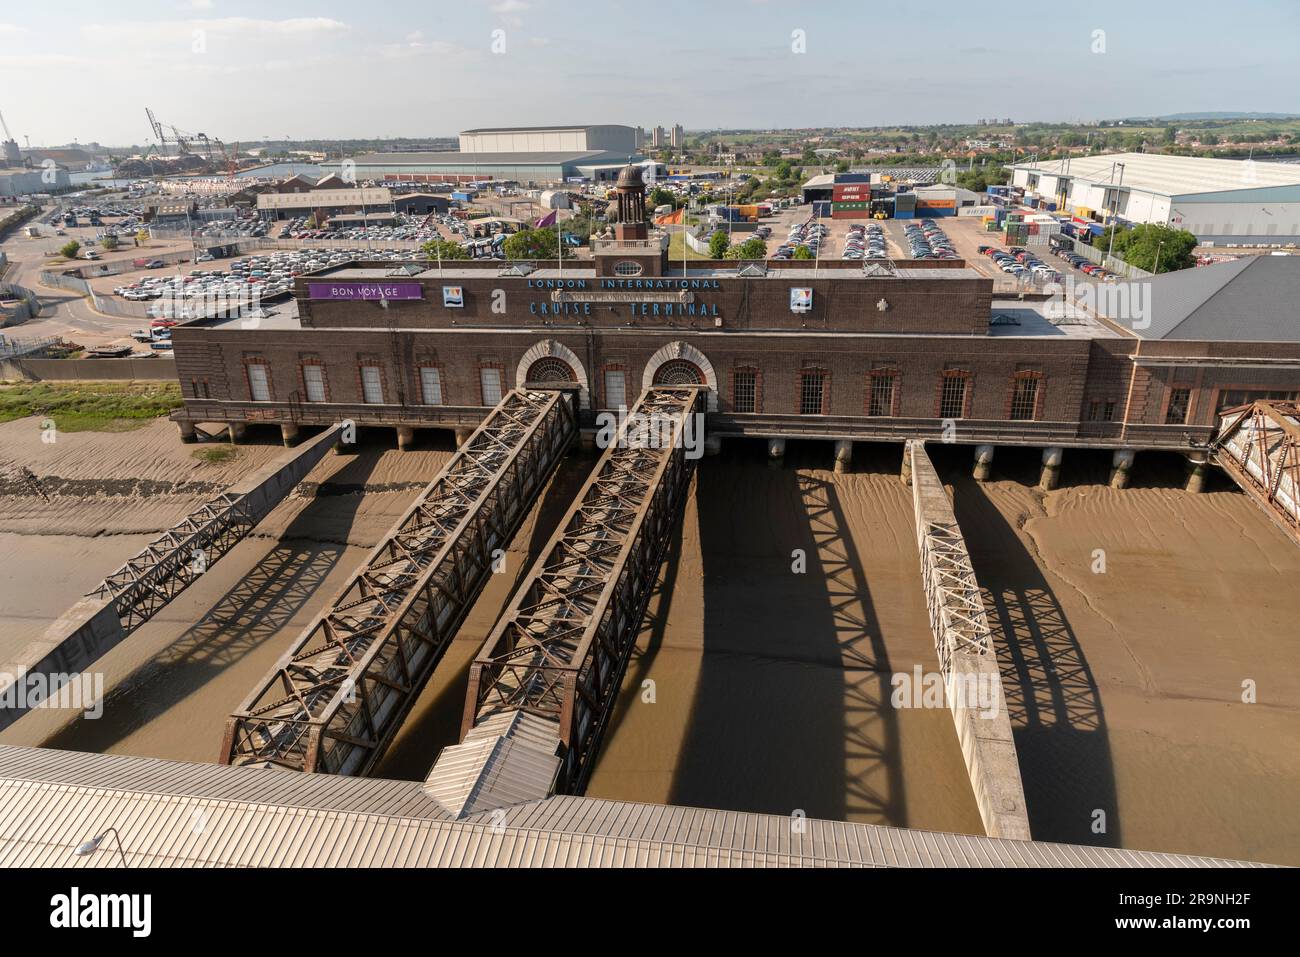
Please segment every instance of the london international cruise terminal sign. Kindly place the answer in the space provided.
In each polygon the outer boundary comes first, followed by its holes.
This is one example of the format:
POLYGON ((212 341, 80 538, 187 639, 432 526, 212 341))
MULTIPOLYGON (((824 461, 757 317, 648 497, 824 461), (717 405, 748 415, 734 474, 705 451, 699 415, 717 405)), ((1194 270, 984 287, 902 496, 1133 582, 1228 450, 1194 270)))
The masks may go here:
POLYGON ((371 301, 384 300, 395 301, 418 300, 423 299, 423 285, 417 282, 400 282, 396 283, 354 281, 350 282, 308 282, 309 298, 313 300, 344 301, 371 301))

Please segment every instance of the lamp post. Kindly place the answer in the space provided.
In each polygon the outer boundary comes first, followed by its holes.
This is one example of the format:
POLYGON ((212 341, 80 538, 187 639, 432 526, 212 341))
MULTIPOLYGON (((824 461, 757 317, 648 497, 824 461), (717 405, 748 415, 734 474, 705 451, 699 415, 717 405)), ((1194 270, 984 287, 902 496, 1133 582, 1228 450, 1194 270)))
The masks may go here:
POLYGON ((79 857, 88 856, 98 850, 102 843, 109 833, 113 834, 124 867, 129 867, 120 837, 116 828, 110 826, 106 831, 97 836, 82 843, 74 850, 74 854, 79 857))
POLYGON ((1123 176, 1125 164, 1121 162, 1114 164, 1119 170, 1119 182, 1116 188, 1115 194, 1112 205, 1112 213, 1110 227, 1110 237, 1108 245, 1107 256, 1110 257, 1113 252, 1113 244, 1115 235, 1117 214, 1119 195, 1119 191, 1122 187, 1123 176))

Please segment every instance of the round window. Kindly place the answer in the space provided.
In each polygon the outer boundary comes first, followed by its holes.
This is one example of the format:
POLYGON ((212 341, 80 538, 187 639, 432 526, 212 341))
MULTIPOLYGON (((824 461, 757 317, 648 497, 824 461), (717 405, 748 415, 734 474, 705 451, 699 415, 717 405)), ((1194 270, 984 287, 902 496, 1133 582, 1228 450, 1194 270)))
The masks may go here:
POLYGON ((621 276, 639 276, 644 269, 640 263, 633 261, 620 261, 614 265, 614 274, 621 276))

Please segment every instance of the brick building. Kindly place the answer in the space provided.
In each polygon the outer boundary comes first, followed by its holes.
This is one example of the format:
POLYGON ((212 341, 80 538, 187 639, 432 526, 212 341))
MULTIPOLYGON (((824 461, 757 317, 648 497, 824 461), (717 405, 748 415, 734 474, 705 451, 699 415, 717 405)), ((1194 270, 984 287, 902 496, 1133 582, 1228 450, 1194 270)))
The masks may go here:
MULTIPOLYGON (((628 406, 651 383, 693 381, 709 385, 709 435, 881 440, 926 437, 965 443, 1195 451, 1212 437, 1219 408, 1256 398, 1295 395, 1300 388, 1300 334, 1252 342, 1256 319, 1244 314, 1222 339, 1157 338, 1148 331, 1077 308, 1054 314, 1051 303, 994 300, 992 282, 957 262, 863 266, 851 262, 751 264, 667 261, 666 238, 647 231, 639 170, 620 176, 616 227, 595 245, 593 259, 537 263, 461 262, 445 266, 362 262, 296 279, 293 301, 262 318, 197 320, 175 328, 172 341, 186 406, 175 415, 185 435, 199 422, 281 424, 289 440, 303 427, 343 420, 397 428, 401 445, 420 427, 471 430, 505 391, 525 383, 576 382, 590 428, 598 411, 628 406)), ((1158 330, 1172 329, 1170 317, 1157 315, 1158 330)))

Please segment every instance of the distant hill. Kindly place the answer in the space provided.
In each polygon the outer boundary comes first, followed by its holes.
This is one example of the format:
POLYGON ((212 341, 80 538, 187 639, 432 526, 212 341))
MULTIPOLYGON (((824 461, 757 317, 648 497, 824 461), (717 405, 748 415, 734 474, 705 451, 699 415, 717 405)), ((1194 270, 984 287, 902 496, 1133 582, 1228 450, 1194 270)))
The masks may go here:
POLYGON ((1207 120, 1255 119, 1268 120, 1280 120, 1300 118, 1297 114, 1256 112, 1212 111, 1208 112, 1195 112, 1171 114, 1155 117, 1160 120, 1175 120, 1184 121, 1207 120))

